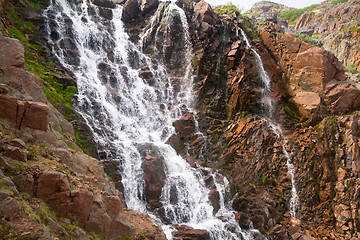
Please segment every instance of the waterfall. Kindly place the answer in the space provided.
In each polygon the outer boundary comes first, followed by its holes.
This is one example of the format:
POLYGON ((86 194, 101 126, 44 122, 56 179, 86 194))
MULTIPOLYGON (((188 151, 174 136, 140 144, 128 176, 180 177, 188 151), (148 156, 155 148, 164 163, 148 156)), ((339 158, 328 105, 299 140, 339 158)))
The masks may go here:
POLYGON ((215 184, 220 197, 219 209, 216 214, 209 198, 209 191, 204 180, 204 171, 212 173, 211 169, 192 168, 166 141, 174 132, 173 122, 191 109, 193 97, 192 87, 193 81, 191 61, 192 55, 187 22, 184 11, 174 3, 161 3, 156 13, 142 34, 139 44, 131 42, 121 19, 122 7, 118 6, 114 9, 101 9, 86 0, 51 0, 51 4, 44 13, 51 50, 62 66, 73 73, 77 80, 78 93, 75 100, 75 109, 83 118, 91 129, 98 147, 100 159, 114 159, 120 161, 119 170, 122 176, 123 193, 128 208, 147 213, 161 225, 168 238, 172 239, 172 225, 183 224, 198 229, 206 229, 212 239, 253 239, 252 234, 258 230, 242 231, 235 219, 233 212, 225 201, 227 180, 213 173, 215 184), (157 159, 165 176, 158 205, 147 202, 145 193, 146 189, 145 174, 142 167, 145 159, 157 159), (171 45, 178 47, 183 54, 169 60, 181 64, 182 71, 176 69, 168 73, 167 66, 168 62, 161 59, 162 55, 170 51, 164 47, 171 45), (153 46, 154 54, 145 54, 144 50, 152 37, 160 36, 164 42, 158 42, 153 46), (181 31, 180 45, 173 45, 170 35, 181 31), (175 24, 177 28, 170 28, 175 24), (160 30, 165 25, 166 29, 160 30))
POLYGON ((283 152, 287 160, 286 164, 291 180, 292 188, 292 192, 290 202, 289 211, 292 219, 296 219, 296 210, 299 203, 298 195, 295 184, 294 168, 291 157, 286 149, 287 141, 286 137, 283 135, 281 127, 278 123, 276 123, 275 117, 274 104, 273 100, 270 95, 271 91, 271 80, 267 74, 265 70, 260 56, 252 47, 250 43, 243 30, 240 28, 241 34, 247 45, 255 55, 255 59, 259 74, 261 80, 263 85, 262 92, 262 102, 264 109, 264 114, 267 121, 278 138, 284 140, 282 147, 283 152))

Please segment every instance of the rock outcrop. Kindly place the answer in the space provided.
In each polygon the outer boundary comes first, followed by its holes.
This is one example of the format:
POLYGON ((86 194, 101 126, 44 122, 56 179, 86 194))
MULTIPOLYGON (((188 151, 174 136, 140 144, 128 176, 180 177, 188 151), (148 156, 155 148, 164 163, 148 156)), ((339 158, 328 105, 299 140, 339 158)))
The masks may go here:
POLYGON ((349 1, 334 4, 330 1, 324 2, 312 11, 305 12, 297 21, 294 29, 299 32, 305 29, 310 29, 314 32, 312 35, 317 37, 325 49, 334 53, 337 58, 348 68, 360 70, 360 55, 358 47, 360 37, 358 29, 359 28, 359 24, 357 20, 360 16, 360 2, 357 0, 349 0, 349 1))
POLYGON ((285 36, 276 33, 274 28, 269 24, 268 27, 261 31, 260 35, 264 43, 273 53, 276 59, 286 74, 289 81, 286 87, 290 96, 290 101, 297 109, 300 115, 304 117, 317 119, 328 114, 337 114, 359 109, 359 101, 360 91, 353 85, 349 81, 341 64, 334 55, 320 48, 312 46, 300 40, 290 33, 286 33, 285 36))

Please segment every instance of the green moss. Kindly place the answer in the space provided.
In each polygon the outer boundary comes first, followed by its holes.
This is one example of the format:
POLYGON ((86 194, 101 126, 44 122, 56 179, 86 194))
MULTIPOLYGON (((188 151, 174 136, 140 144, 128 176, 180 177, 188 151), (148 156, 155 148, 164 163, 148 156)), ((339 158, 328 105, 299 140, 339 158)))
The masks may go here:
POLYGON ((313 5, 300 9, 293 9, 288 11, 284 11, 280 16, 281 19, 288 20, 290 24, 295 24, 296 20, 304 13, 308 11, 312 11, 313 10, 320 5, 318 4, 313 4, 313 5))
POLYGON ((78 145, 82 150, 85 154, 90 155, 88 151, 84 146, 84 145, 86 141, 82 139, 81 139, 80 135, 78 131, 74 130, 75 134, 76 141, 78 145))
POLYGON ((300 34, 294 33, 295 37, 296 36, 303 41, 315 46, 319 45, 318 44, 317 39, 314 37, 303 34, 300 34))
POLYGON ((294 110, 292 110, 285 102, 284 110, 286 114, 295 120, 298 121, 300 118, 294 110))

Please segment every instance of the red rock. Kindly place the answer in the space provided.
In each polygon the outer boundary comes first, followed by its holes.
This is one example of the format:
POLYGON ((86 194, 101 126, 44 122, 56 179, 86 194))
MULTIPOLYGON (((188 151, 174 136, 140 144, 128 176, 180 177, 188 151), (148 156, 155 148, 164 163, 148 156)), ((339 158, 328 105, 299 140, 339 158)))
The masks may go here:
POLYGON ((0 95, 0 118, 3 118, 7 120, 15 125, 15 122, 17 117, 17 113, 18 101, 14 98, 4 95, 0 95))
POLYGON ((188 138, 191 134, 195 132, 195 123, 194 116, 192 113, 188 112, 178 120, 176 120, 173 124, 175 128, 176 132, 178 132, 182 138, 188 138))
POLYGON ((24 162, 27 161, 27 153, 23 150, 19 149, 21 148, 11 146, 7 146, 3 148, 4 154, 4 155, 10 158, 15 160, 24 162))
POLYGON ((28 101, 30 102, 25 102, 25 106, 26 112, 24 113, 23 120, 21 126, 27 127, 40 130, 47 131, 48 126, 49 122, 49 108, 46 104, 39 102, 32 102, 28 101))
POLYGON ((209 192, 209 199, 214 209, 213 210, 214 214, 217 213, 217 212, 220 208, 220 196, 219 192, 215 189, 214 189, 209 192))
POLYGON ((209 4, 203 0, 202 0, 197 3, 196 4, 194 10, 195 11, 194 16, 195 16, 194 18, 198 20, 200 22, 206 22, 211 25, 214 25, 217 21, 217 16, 209 4))
POLYGON ((17 39, 0 36, 0 66, 3 68, 12 66, 15 67, 23 68, 24 66, 24 48, 22 44, 17 39))
POLYGON ((21 212, 21 206, 17 203, 16 199, 15 201, 12 197, 8 197, 0 201, 0 216, 3 217, 11 219, 17 218, 21 212))
POLYGON ((67 176, 65 174, 57 172, 47 172, 40 174, 40 175, 38 179, 37 190, 37 194, 36 192, 37 197, 42 198, 45 200, 49 200, 53 194, 68 191, 70 190, 70 187, 67 176))
POLYGON ((175 227, 177 231, 175 231, 172 233, 174 237, 174 240, 209 240, 211 239, 209 234, 206 230, 196 229, 190 227, 185 225, 173 225, 174 229, 175 227))
POLYGON ((143 162, 141 166, 144 172, 145 188, 145 192, 144 190, 145 196, 147 201, 151 207, 155 208, 159 207, 159 203, 162 190, 163 186, 165 185, 165 181, 166 177, 163 164, 162 159, 158 157, 154 157, 149 155, 147 155, 144 162, 143 162))
POLYGON ((12 179, 16 186, 18 190, 22 192, 26 192, 30 194, 30 195, 34 195, 34 179, 32 175, 28 174, 18 174, 20 175, 15 175, 12 179))

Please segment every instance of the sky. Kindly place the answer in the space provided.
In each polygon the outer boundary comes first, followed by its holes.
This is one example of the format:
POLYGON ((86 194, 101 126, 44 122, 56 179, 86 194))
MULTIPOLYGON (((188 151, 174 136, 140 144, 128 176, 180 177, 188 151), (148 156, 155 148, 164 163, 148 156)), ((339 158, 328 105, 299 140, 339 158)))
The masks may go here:
MULTIPOLYGON (((230 2, 235 5, 244 12, 248 11, 256 2, 260 2, 262 0, 204 0, 207 2, 212 6, 221 5, 225 5, 230 2)), ((303 8, 307 6, 309 6, 313 4, 317 4, 322 2, 326 0, 299 0, 269 0, 269 1, 285 5, 289 7, 299 8, 303 8)))

